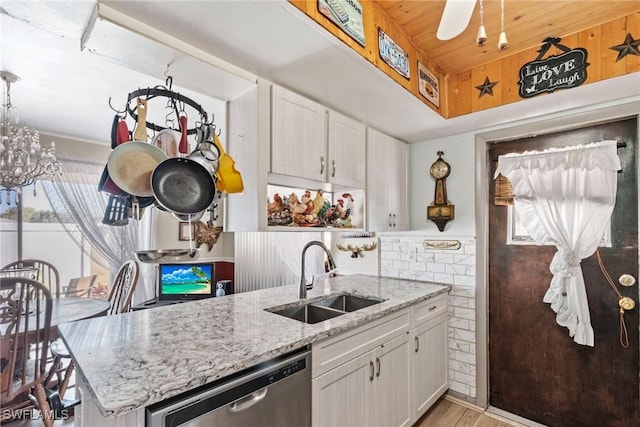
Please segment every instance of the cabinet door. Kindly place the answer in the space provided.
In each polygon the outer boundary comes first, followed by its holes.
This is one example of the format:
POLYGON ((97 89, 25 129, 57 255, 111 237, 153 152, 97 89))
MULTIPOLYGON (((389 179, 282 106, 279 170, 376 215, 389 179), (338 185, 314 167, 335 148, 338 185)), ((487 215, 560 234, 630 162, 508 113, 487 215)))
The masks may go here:
POLYGON ((411 421, 411 412, 409 391, 410 375, 410 366, 409 361, 410 353, 408 333, 406 333, 386 343, 377 349, 375 358, 376 378, 375 382, 376 398, 373 407, 376 411, 376 416, 371 426, 390 427, 409 426, 411 421))
POLYGON ((392 214, 392 230, 397 231, 408 231, 410 227, 409 218, 408 189, 408 146, 406 143, 396 140, 390 142, 388 172, 389 179, 388 198, 389 209, 392 214))
POLYGON ((327 172, 328 182, 353 188, 364 188, 365 184, 366 156, 366 146, 365 125, 339 113, 329 110, 328 117, 329 122, 328 129, 328 159, 327 172))
POLYGON ((390 138, 383 134, 373 129, 369 128, 367 131, 367 182, 366 193, 367 215, 367 228, 371 231, 386 231, 391 229, 391 213, 388 208, 388 197, 389 179, 386 175, 388 166, 388 159, 390 142, 390 138))
POLYGON ((447 320, 447 315, 443 314, 411 330, 412 360, 412 385, 411 389, 412 407, 414 411, 414 421, 424 414, 435 401, 448 389, 447 320))
POLYGON ((375 377, 374 354, 376 350, 372 350, 312 380, 312 427, 358 426, 369 427, 373 417, 371 412, 375 407, 372 401, 373 391, 375 383, 375 377))
POLYGON ((403 142, 370 128, 367 131, 367 202, 368 230, 373 231, 400 231, 409 229, 408 186, 408 145, 403 142))
POLYGON ((278 86, 274 85, 272 89, 272 110, 271 173, 282 174, 306 178, 324 182, 327 168, 326 137, 326 110, 323 106, 295 93, 278 86))

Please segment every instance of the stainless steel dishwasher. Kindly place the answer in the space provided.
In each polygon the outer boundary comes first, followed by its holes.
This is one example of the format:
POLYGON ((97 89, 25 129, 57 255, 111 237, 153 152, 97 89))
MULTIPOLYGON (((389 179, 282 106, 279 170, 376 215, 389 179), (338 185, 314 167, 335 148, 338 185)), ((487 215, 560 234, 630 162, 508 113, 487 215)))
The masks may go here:
POLYGON ((284 355, 197 389, 174 397, 146 408, 146 427, 245 427, 250 426, 279 427, 302 427, 311 425, 311 351, 305 348, 284 355))

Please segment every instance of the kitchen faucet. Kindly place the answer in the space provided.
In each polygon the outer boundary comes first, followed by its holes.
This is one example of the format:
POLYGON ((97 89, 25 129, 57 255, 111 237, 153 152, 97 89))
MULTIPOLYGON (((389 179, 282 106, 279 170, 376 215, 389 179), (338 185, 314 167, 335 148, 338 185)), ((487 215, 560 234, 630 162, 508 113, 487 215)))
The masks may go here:
MULTIPOLYGON (((299 290, 299 298, 302 299, 306 298, 307 290, 307 285, 305 275, 305 254, 308 248, 312 246, 318 246, 322 248, 325 252, 327 254, 328 260, 329 271, 335 270, 336 266, 332 256, 329 250, 322 242, 318 241, 311 241, 305 245, 302 251, 301 270, 301 278, 299 290)), ((312 288, 313 284, 313 276, 309 287, 312 288)))

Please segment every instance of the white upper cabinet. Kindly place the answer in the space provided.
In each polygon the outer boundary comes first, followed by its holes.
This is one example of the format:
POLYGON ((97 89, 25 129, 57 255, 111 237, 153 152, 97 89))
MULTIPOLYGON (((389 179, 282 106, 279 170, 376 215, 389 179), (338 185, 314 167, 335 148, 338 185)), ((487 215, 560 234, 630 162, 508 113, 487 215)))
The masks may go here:
POLYGON ((366 165, 366 129, 365 125, 337 112, 329 110, 323 106, 300 95, 273 84, 272 91, 272 130, 271 153, 271 173, 291 176, 338 185, 344 187, 364 189, 366 165))
POLYGON ((324 182, 327 168, 326 147, 327 136, 326 115, 326 108, 321 105, 295 93, 273 84, 272 89, 272 118, 271 173, 300 177, 324 182))
POLYGON ((364 124, 329 109, 328 116, 328 160, 327 179, 329 183, 355 188, 365 188, 366 166, 366 128, 364 124))
POLYGON ((408 144, 384 134, 371 128, 367 128, 367 204, 368 230, 373 231, 404 231, 409 229, 410 225, 408 197, 408 144))

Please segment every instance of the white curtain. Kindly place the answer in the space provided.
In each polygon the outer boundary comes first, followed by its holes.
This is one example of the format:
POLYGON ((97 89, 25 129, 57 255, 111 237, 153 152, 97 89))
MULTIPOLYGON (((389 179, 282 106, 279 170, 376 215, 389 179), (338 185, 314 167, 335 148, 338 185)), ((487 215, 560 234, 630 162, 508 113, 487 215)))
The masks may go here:
POLYGON ((533 151, 520 154, 510 154, 499 156, 498 165, 494 178, 501 174, 509 179, 513 187, 514 205, 520 222, 537 244, 553 243, 558 249, 550 264, 550 270, 553 275, 550 286, 543 299, 557 313, 556 320, 559 325, 566 327, 576 343, 594 347, 594 341, 584 280, 580 266, 581 260, 593 254, 602 238, 615 204, 617 185, 617 171, 621 168, 616 141, 604 141, 595 143, 537 152, 533 151))
POLYGON ((87 254, 114 274, 123 263, 133 257, 133 251, 137 249, 138 233, 138 225, 136 220, 130 220, 127 226, 109 226, 101 223, 107 206, 107 196, 97 190, 100 174, 104 165, 90 162, 67 159, 59 159, 63 166, 63 174, 49 181, 42 181, 44 191, 56 216, 65 229, 83 251, 88 250, 80 242, 75 232, 79 230, 90 246, 91 252, 87 254))

